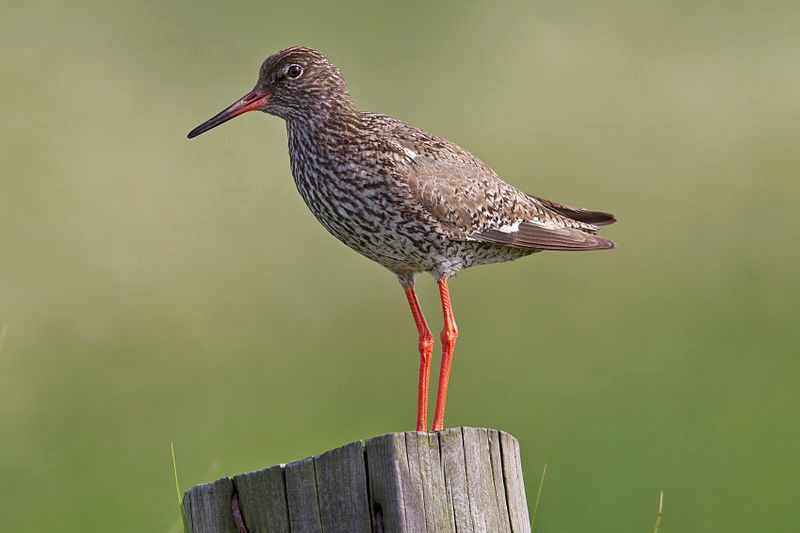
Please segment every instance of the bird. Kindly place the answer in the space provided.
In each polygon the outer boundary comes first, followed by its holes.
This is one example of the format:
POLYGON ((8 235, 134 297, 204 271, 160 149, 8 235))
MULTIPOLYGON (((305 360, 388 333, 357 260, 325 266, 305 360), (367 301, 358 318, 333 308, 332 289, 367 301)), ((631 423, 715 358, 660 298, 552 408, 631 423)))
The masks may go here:
POLYGON ((473 154, 454 143, 384 114, 358 111, 340 71, 323 53, 309 47, 295 46, 273 53, 262 63, 254 89, 187 134, 191 139, 249 111, 261 111, 285 120, 291 171, 298 191, 313 215, 332 235, 357 252, 394 273, 405 293, 417 331, 419 362, 417 396, 416 431, 427 432, 428 394, 434 338, 415 292, 415 277, 429 272, 438 284, 444 323, 440 336, 442 351, 432 431, 442 431, 451 366, 458 333, 447 281, 465 268, 514 260, 542 251, 589 251, 615 248, 615 243, 598 235, 600 227, 617 221, 611 213, 573 207, 526 193, 502 180, 495 172, 473 154))

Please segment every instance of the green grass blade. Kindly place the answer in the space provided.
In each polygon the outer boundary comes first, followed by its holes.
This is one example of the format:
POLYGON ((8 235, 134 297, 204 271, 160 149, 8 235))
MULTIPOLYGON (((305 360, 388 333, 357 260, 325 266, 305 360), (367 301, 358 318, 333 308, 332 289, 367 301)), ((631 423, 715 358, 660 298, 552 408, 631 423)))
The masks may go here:
POLYGON ((178 477, 176 461, 174 449, 174 443, 170 443, 171 448, 171 452, 176 490, 178 504, 180 512, 181 519, 183 526, 184 533, 190 533, 189 530, 184 508, 182 502, 181 494, 178 477))
POLYGON ((543 488, 543 486, 548 466, 548 463, 545 463, 543 469, 538 490, 533 512, 531 520, 531 530, 533 530, 534 525, 543 488))
POLYGON ((663 506, 664 494, 662 489, 660 492, 658 506, 657 515, 655 523, 653 532, 658 533, 663 512, 663 506))

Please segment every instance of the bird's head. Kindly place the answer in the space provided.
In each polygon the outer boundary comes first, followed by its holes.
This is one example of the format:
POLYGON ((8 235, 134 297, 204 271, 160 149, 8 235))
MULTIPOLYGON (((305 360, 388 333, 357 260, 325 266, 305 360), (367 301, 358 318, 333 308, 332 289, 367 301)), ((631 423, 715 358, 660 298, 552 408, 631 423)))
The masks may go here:
POLYGON ((191 131, 187 137, 192 138, 246 112, 258 110, 289 120, 317 120, 324 119, 333 113, 351 111, 353 107, 345 82, 339 70, 323 55, 314 49, 299 46, 282 50, 268 57, 261 65, 258 80, 253 90, 213 117, 191 131))

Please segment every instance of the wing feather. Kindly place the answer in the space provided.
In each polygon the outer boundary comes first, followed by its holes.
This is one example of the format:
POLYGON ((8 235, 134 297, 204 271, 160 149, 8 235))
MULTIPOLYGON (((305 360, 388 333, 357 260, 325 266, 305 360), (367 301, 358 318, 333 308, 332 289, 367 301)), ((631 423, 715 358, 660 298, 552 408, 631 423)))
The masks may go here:
POLYGON ((525 221, 519 224, 517 231, 505 231, 501 229, 492 229, 471 235, 472 239, 498 244, 502 244, 522 248, 549 250, 574 251, 610 249, 615 247, 615 243, 611 241, 584 230, 566 227, 554 227, 525 221))
POLYGON ((383 116, 393 125, 393 145, 403 163, 397 167, 397 176, 406 184, 411 195, 453 238, 478 241, 529 249, 556 250, 590 250, 615 248, 615 243, 596 235, 599 227, 616 221, 612 214, 572 207, 526 194, 504 181, 472 154, 452 143, 392 119, 383 116))

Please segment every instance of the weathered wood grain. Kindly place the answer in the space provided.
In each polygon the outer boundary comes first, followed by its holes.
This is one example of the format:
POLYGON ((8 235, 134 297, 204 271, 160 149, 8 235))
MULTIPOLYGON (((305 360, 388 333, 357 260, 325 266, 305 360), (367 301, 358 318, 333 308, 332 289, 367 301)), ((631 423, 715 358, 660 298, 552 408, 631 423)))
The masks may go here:
POLYGON ((502 453, 500 446, 500 431, 488 430, 487 433, 489 449, 489 455, 491 463, 494 484, 496 504, 500 514, 500 519, 503 524, 508 524, 511 528, 511 523, 506 495, 505 479, 503 475, 502 453))
POLYGON ((508 530, 511 523, 502 520, 502 514, 497 502, 495 481, 493 473, 489 443, 488 430, 481 428, 466 428, 462 429, 466 471, 467 491, 470 503, 470 511, 474 530, 481 533, 508 530))
POLYGON ((191 533, 237 533, 230 507, 234 490, 249 533, 315 533, 419 532, 424 533, 530 533, 518 441, 503 431, 479 428, 453 428, 436 433, 407 432, 383 435, 335 449, 310 458, 197 486, 185 493, 183 502, 191 533))
POLYGON ((234 477, 234 484, 239 496, 239 502, 244 521, 250 533, 290 533, 289 518, 283 465, 278 465, 258 471, 238 475, 234 477))
POLYGON ((189 529, 193 533, 237 533, 231 510, 231 500, 233 493, 233 482, 228 478, 222 478, 214 482, 196 486, 185 494, 183 504, 189 529))
POLYGON ((326 452, 314 458, 318 496, 322 528, 325 533, 368 533, 372 530, 368 494, 368 485, 364 455, 364 444, 359 441, 349 445, 326 452))
POLYGON ((370 502, 374 527, 376 531, 394 531, 425 532, 424 512, 421 495, 418 487, 413 484, 410 475, 405 443, 405 433, 396 433, 375 437, 366 441, 367 468, 369 473, 370 495, 370 502))
POLYGON ((322 527, 313 457, 289 463, 285 466, 287 499, 290 523, 290 531, 302 531, 310 533, 322 533, 322 527))
POLYGON ((531 530, 521 464, 520 450, 518 441, 507 432, 499 431, 503 465, 503 477, 505 482, 507 502, 511 523, 511 528, 513 532, 529 533, 531 530))
POLYGON ((455 530, 459 533, 474 533, 466 476, 466 463, 468 459, 464 456, 463 435, 461 428, 446 429, 439 433, 443 468, 448 501, 451 503, 455 520, 455 530))
POLYGON ((421 487, 426 528, 427 532, 442 531, 454 531, 455 526, 452 507, 447 498, 444 475, 441 462, 441 457, 438 434, 433 433, 405 432, 406 449, 412 485, 421 487))

